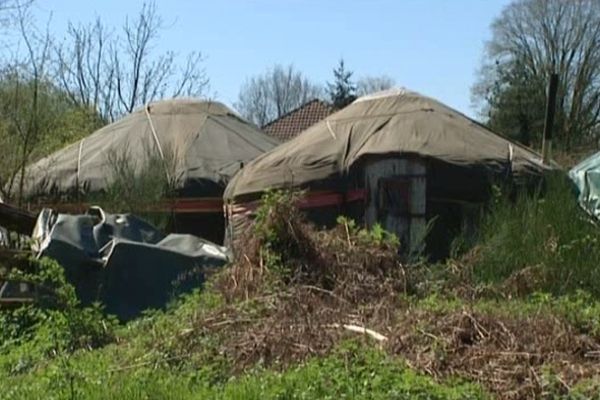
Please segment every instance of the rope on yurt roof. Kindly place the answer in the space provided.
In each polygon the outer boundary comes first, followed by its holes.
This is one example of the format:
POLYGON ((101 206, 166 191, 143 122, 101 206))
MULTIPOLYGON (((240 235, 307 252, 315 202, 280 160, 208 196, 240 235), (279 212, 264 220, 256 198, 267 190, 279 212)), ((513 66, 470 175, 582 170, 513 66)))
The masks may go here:
POLYGON ((171 182, 171 180, 169 172, 167 167, 165 163, 165 159, 164 154, 153 123, 149 110, 149 104, 146 104, 144 108, 145 113, 149 122, 149 125, 151 129, 152 134, 158 149, 160 157, 162 159, 166 175, 168 182, 171 182))

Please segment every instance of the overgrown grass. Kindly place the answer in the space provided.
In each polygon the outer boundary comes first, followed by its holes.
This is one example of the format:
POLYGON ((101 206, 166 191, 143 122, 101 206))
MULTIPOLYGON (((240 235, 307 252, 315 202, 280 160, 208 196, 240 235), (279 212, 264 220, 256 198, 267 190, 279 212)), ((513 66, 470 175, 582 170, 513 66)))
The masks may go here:
MULTIPOLYGON (((6 399, 139 399, 308 399, 317 398, 412 399, 466 399, 493 398, 482 387, 455 378, 439 380, 418 372, 400 357, 387 355, 375 342, 361 340, 342 343, 327 357, 316 357, 283 369, 257 366, 238 374, 233 374, 230 362, 219 354, 219 337, 203 336, 193 338, 195 344, 182 348, 177 338, 190 333, 196 320, 222 307, 224 301, 210 291, 187 296, 165 312, 154 312, 116 330, 116 341, 97 349, 81 348, 72 352, 63 349, 51 354, 34 353, 33 363, 25 370, 3 368, 0 372, 0 391, 6 399)), ((545 315, 561 318, 577 310, 577 316, 570 317, 586 330, 593 326, 597 328, 600 303, 577 297, 556 298, 540 294, 527 299, 517 299, 509 301, 481 300, 475 302, 431 296, 414 302, 398 312, 416 314, 430 311, 433 319, 422 321, 406 328, 433 332, 428 335, 440 335, 427 325, 463 309, 494 318, 506 317, 515 318, 545 315)), ((572 394, 566 393, 550 367, 543 377, 546 394, 555 398, 588 398, 597 388, 594 380, 580 382, 572 388, 572 394)), ((36 341, 29 341, 18 346, 21 356, 36 348, 36 341)), ((429 345, 439 357, 449 357, 434 345, 437 340, 445 340, 441 335, 429 345)), ((19 359, 10 358, 11 365, 19 365, 19 359)), ((0 359, 9 360, 6 353, 0 353, 0 359)))
POLYGON ((579 207, 569 182, 561 177, 555 177, 548 180, 545 190, 532 195, 521 195, 514 201, 498 196, 489 213, 484 216, 476 243, 477 249, 473 265, 474 276, 478 282, 497 283, 511 279, 518 292, 526 294, 536 291, 544 291, 559 295, 573 293, 579 290, 587 291, 595 297, 600 299, 600 270, 599 266, 600 254, 600 230, 590 222, 587 215, 579 207))
POLYGON ((413 371, 404 363, 388 356, 383 352, 355 342, 349 342, 342 345, 331 355, 322 359, 313 359, 282 372, 258 368, 243 375, 215 385, 209 380, 205 370, 184 373, 162 367, 130 369, 111 371, 107 359, 99 356, 79 358, 46 370, 44 375, 15 379, 0 384, 0 389, 7 399, 75 398, 80 399, 239 399, 388 399, 484 399, 490 397, 479 386, 456 380, 439 383, 430 378, 413 371))
MULTIPOLYGON (((218 351, 222 344, 218 336, 202 335, 193 327, 199 322, 208 319, 224 305, 222 298, 210 288, 188 295, 177 301, 166 311, 149 312, 141 318, 120 327, 110 326, 114 338, 100 347, 60 345, 63 332, 70 332, 72 341, 86 336, 87 329, 70 330, 61 324, 57 325, 47 320, 31 323, 27 326, 34 334, 18 341, 4 340, 0 352, 0 391, 3 399, 264 399, 362 398, 379 399, 387 398, 410 399, 477 399, 490 397, 480 386, 455 379, 440 382, 412 369, 403 360, 388 355, 372 342, 360 340, 341 343, 330 355, 323 358, 316 357, 284 369, 257 365, 236 375, 230 360, 218 351)), ((73 317, 74 310, 64 310, 64 318, 73 317)), ((95 315, 96 325, 103 320, 101 316, 95 315)))
POLYGON ((425 310, 441 314, 466 310, 471 310, 483 314, 498 317, 525 318, 532 316, 554 318, 567 322, 580 334, 587 334, 600 338, 600 302, 592 297, 588 292, 579 291, 574 294, 559 296, 554 296, 548 293, 538 292, 522 297, 507 299, 482 298, 469 301, 456 297, 441 296, 435 293, 420 299, 413 299, 413 305, 415 309, 425 310))
POLYGON ((336 228, 325 233, 309 226, 291 206, 290 197, 282 193, 269 194, 239 260, 211 278, 203 290, 177 300, 164 311, 149 312, 125 325, 115 326, 96 309, 81 309, 72 298, 72 291, 52 264, 48 273, 30 277, 56 288, 44 306, 3 313, 1 327, 10 327, 0 338, 0 391, 2 398, 17 399, 53 398, 90 399, 207 399, 418 398, 588 398, 598 392, 600 341, 600 290, 594 288, 598 258, 597 229, 586 220, 563 182, 550 182, 544 196, 522 197, 511 203, 499 196, 473 247, 461 258, 438 265, 404 265, 397 257, 395 237, 379 230, 365 231, 343 217, 336 228), (384 336, 381 340, 347 330, 343 324, 361 325, 384 336))

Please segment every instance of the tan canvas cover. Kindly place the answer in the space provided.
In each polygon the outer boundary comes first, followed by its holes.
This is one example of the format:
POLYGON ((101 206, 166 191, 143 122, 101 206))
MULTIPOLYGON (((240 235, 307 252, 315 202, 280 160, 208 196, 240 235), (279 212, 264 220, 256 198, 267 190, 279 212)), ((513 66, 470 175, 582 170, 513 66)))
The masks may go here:
POLYGON ((225 199, 234 199, 256 195, 269 188, 306 188, 317 182, 335 180, 344 176, 357 161, 368 155, 416 155, 437 159, 450 164, 461 166, 480 166, 491 170, 502 171, 510 167, 515 175, 538 173, 545 169, 538 154, 494 133, 455 110, 431 98, 402 89, 395 89, 363 97, 308 129, 295 138, 264 154, 250 163, 231 180, 225 192, 225 199))
POLYGON ((28 168, 25 194, 30 197, 52 193, 64 193, 77 187, 84 187, 91 192, 102 190, 110 184, 114 169, 110 162, 109 153, 127 152, 128 158, 141 168, 148 159, 155 160, 162 155, 174 164, 170 169, 178 189, 189 192, 196 196, 220 196, 226 184, 242 165, 276 146, 278 142, 238 116, 219 102, 178 99, 152 103, 97 131, 85 138, 41 160, 28 168))

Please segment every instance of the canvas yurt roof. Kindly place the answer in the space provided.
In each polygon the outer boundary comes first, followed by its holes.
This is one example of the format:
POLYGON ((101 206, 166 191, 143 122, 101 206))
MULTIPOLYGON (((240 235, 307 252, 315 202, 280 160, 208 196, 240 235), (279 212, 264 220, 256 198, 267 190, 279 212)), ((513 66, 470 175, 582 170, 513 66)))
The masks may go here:
POLYGON ((438 160, 451 165, 484 168, 492 171, 505 171, 509 166, 514 175, 538 174, 545 169, 538 154, 495 133, 457 111, 436 100, 405 89, 394 89, 359 98, 348 106, 309 128, 295 138, 264 154, 251 162, 231 180, 224 195, 227 200, 255 197, 268 188, 312 188, 322 186, 333 187, 346 176, 355 163, 367 156, 394 156, 415 155, 438 160))
POLYGON ((276 146, 278 142, 260 131, 257 127, 244 120, 220 102, 176 99, 151 103, 113 123, 37 162, 28 168, 25 193, 28 197, 53 194, 64 194, 77 187, 89 192, 101 191, 110 185, 115 167, 115 160, 126 158, 137 168, 142 168, 149 163, 164 160, 180 194, 194 196, 220 196, 228 181, 244 164, 276 146))

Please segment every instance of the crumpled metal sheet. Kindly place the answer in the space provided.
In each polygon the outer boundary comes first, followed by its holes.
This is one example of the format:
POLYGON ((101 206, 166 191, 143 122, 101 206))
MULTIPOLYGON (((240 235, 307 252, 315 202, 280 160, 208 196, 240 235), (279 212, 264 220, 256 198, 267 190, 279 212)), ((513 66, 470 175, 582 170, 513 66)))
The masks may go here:
POLYGON ((190 291, 203 283, 205 269, 220 267, 229 261, 228 249, 192 235, 178 234, 165 235, 149 223, 133 215, 127 214, 108 214, 96 207, 81 215, 61 214, 47 208, 40 212, 32 237, 34 250, 38 257, 46 256, 55 259, 64 267, 67 278, 74 284, 79 298, 85 305, 100 300, 109 312, 124 320, 138 316, 144 309, 164 307, 174 294, 190 291))
POLYGON ((586 210, 591 215, 600 220, 600 151, 584 160, 570 170, 568 175, 575 184, 578 190, 578 200, 582 208, 586 210))

